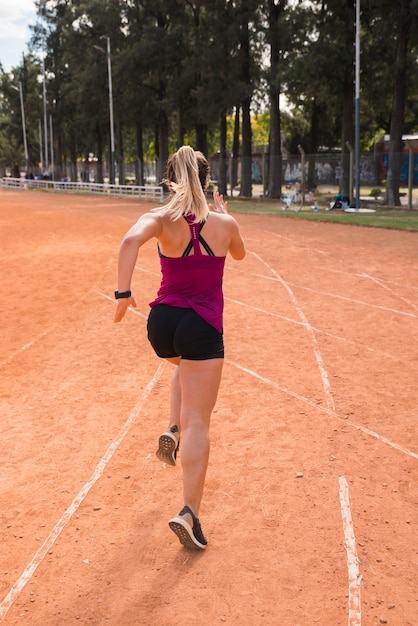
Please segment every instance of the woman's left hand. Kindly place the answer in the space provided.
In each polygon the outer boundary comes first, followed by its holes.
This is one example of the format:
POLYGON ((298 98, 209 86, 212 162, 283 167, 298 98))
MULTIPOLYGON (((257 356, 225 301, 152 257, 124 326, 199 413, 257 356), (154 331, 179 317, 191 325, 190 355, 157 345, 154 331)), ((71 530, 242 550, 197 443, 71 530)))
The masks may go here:
POLYGON ((223 200, 223 195, 216 191, 213 194, 214 204, 215 202, 215 207, 211 204, 209 204, 209 207, 212 211, 220 213, 227 213, 227 202, 223 200))

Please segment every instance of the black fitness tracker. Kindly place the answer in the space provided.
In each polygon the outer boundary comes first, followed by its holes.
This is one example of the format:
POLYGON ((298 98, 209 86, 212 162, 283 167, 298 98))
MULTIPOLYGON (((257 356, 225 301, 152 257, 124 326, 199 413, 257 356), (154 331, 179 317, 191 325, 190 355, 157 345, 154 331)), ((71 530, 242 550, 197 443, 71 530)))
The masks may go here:
POLYGON ((114 293, 115 299, 121 299, 130 298, 132 294, 131 295, 131 291, 119 292, 116 290, 114 293))

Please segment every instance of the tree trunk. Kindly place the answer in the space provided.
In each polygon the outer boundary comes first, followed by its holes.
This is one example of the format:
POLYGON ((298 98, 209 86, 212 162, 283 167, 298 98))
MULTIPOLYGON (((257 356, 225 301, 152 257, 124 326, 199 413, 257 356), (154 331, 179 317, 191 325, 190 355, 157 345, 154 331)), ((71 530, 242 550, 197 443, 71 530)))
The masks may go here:
POLYGON ((196 149, 203 153, 205 156, 209 156, 207 153, 208 149, 207 138, 207 124, 201 122, 197 122, 195 126, 196 138, 196 149))
POLYGON ((219 169, 218 192, 224 195, 227 195, 227 155, 226 151, 227 139, 227 122, 225 113, 221 114, 220 127, 220 154, 219 169))
POLYGON ((97 158, 97 162, 96 175, 98 183, 103 184, 104 180, 103 175, 103 143, 100 125, 97 123, 96 132, 96 140, 97 158))
POLYGON ((395 67, 394 74, 394 89, 391 116, 389 148, 389 164, 387 178, 386 203, 391 206, 400 206, 400 197, 399 192, 403 144, 402 138, 403 130, 405 106, 408 50, 408 44, 410 28, 412 20, 410 0, 400 0, 400 15, 397 40, 397 46, 395 67))
POLYGON ((272 92, 270 96, 270 118, 269 141, 269 155, 268 178, 268 196, 271 198, 279 198, 281 195, 282 179, 282 165, 281 142, 281 124, 279 104, 279 92, 272 92))
POLYGON ((157 161, 157 169, 156 173, 157 181, 158 185, 163 178, 165 173, 166 164, 168 159, 168 121, 166 112, 161 109, 158 122, 158 152, 156 153, 157 161))
POLYGON ((307 185, 308 189, 314 189, 316 185, 316 174, 315 169, 316 159, 316 155, 318 151, 318 133, 319 123, 321 116, 321 107, 318 105, 316 97, 313 98, 311 112, 311 125, 309 141, 308 158, 308 166, 307 185))
POLYGON ((339 183, 339 190, 342 195, 350 197, 351 202, 352 190, 350 187, 350 153, 347 144, 348 141, 354 148, 354 85, 352 73, 351 71, 346 74, 344 81, 343 92, 342 127, 341 160, 341 169, 339 183))
POLYGON ((137 122, 136 127, 136 149, 135 172, 135 177, 136 185, 143 186, 144 184, 144 170, 143 147, 143 134, 141 122, 137 122))
POLYGON ((124 156, 124 151, 123 136, 122 127, 123 127, 122 123, 119 118, 117 125, 118 137, 118 172, 119 184, 121 185, 125 184, 125 177, 124 156))
POLYGON ((230 178, 231 191, 231 195, 233 195, 233 189, 237 186, 238 182, 238 166, 240 147, 240 108, 238 105, 235 109, 234 126, 233 138, 232 153, 232 158, 230 178))
POLYGON ((252 197, 252 136, 250 110, 251 98, 249 97, 242 102, 242 142, 241 165, 241 177, 240 196, 247 197, 252 197))
POLYGON ((183 113, 181 105, 178 107, 177 114, 177 149, 184 145, 184 132, 183 113))
MULTIPOLYGON (((281 197, 282 177, 281 127, 280 102, 279 68, 280 54, 280 50, 278 28, 278 22, 281 12, 285 6, 285 3, 275 4, 274 0, 269 0, 268 5, 268 16, 270 47, 270 116, 269 143, 268 184, 268 196, 272 198, 277 198, 281 197)), ((263 181, 265 189, 265 181, 263 181)))

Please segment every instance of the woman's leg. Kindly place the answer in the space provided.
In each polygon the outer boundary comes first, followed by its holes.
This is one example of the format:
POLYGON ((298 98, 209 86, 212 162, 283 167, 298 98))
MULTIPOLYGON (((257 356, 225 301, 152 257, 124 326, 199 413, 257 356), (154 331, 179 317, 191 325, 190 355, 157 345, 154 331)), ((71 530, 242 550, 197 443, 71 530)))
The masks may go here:
POLYGON ((181 398, 181 392, 179 376, 179 367, 177 364, 172 375, 170 394, 169 421, 169 427, 174 425, 177 426, 179 433, 180 431, 180 420, 181 398))
POLYGON ((158 448, 156 452, 157 457, 163 462, 169 465, 175 466, 179 446, 180 432, 181 391, 179 377, 179 369, 178 365, 182 357, 175 357, 166 359, 176 366, 172 375, 172 379, 170 391, 169 424, 167 430, 160 435, 158 448))
MULTIPOLYGON (((184 504, 190 507, 196 516, 198 515, 204 487, 209 455, 209 427, 211 414, 216 401, 220 383, 223 363, 223 359, 212 359, 201 361, 194 361, 182 359, 178 369, 181 394, 181 401, 180 420, 182 435, 182 446, 181 461, 183 472, 183 484, 184 504)), ((191 516, 188 513, 186 518, 189 524, 193 523, 191 516)))

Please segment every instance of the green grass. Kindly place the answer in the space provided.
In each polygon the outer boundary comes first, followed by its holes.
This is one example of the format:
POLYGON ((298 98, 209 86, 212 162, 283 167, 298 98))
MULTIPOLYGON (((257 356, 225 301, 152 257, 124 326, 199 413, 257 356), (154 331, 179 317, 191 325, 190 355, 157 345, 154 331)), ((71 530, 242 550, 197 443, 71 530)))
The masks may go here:
POLYGON ((249 214, 275 215, 280 218, 302 219, 320 222, 325 222, 402 230, 418 231, 418 210, 393 209, 373 204, 368 206, 376 209, 376 213, 346 213, 341 210, 326 211, 320 204, 318 212, 313 211, 310 204, 303 207, 300 212, 285 211, 281 210, 279 201, 254 198, 255 199, 228 198, 228 211, 249 214))

